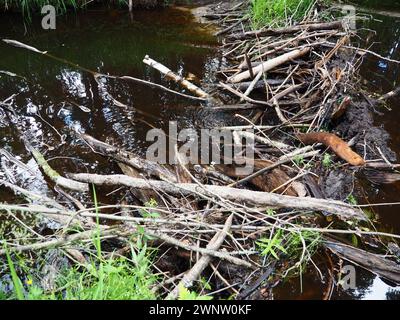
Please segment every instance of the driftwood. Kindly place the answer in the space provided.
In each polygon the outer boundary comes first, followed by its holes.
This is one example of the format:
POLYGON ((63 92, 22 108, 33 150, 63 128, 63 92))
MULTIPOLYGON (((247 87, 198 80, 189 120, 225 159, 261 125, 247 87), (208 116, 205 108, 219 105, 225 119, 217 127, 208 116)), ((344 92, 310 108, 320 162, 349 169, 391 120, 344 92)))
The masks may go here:
POLYGON ((172 80, 176 82, 191 92, 198 96, 202 98, 209 99, 211 98, 209 94, 204 91, 203 90, 187 80, 176 74, 171 70, 165 66, 158 62, 152 59, 147 55, 146 56, 143 61, 146 64, 157 70, 161 73, 167 78, 172 80))
POLYGON ((309 198, 295 197, 270 193, 246 190, 222 186, 210 185, 204 185, 200 186, 196 184, 182 183, 184 184, 174 184, 162 181, 148 180, 132 178, 124 175, 107 175, 85 174, 70 174, 69 176, 78 181, 100 185, 120 185, 130 187, 148 189, 158 189, 176 196, 201 194, 208 197, 214 195, 224 199, 236 202, 245 203, 261 206, 268 206, 278 208, 290 208, 304 210, 326 211, 345 219, 350 219, 365 220, 367 219, 363 212, 345 203, 338 201, 309 198))
MULTIPOLYGON (((287 53, 269 60, 259 65, 253 69, 253 74, 257 74, 261 71, 265 73, 266 72, 292 60, 298 58, 307 54, 310 52, 310 48, 306 48, 302 49, 297 49, 287 53)), ((252 76, 249 70, 243 72, 233 76, 228 79, 230 83, 238 83, 248 79, 252 76)))
POLYGON ((334 253, 344 259, 356 264, 361 267, 371 272, 388 280, 395 282, 396 284, 400 284, 400 265, 379 255, 367 252, 367 251, 359 249, 334 241, 325 241, 324 245, 334 253))
POLYGON ((350 164, 354 166, 361 166, 365 164, 365 160, 358 154, 351 150, 347 143, 334 134, 330 133, 322 132, 315 133, 299 134, 297 136, 301 142, 307 145, 317 143, 322 143, 326 146, 331 148, 333 152, 341 158, 346 161, 350 164))
POLYGON ((344 27, 342 21, 335 21, 333 22, 324 23, 306 24, 293 26, 291 27, 274 29, 260 30, 246 32, 244 33, 231 35, 229 38, 232 39, 242 40, 248 38, 258 37, 279 35, 288 34, 292 34, 306 30, 310 32, 313 31, 340 29, 344 27))
POLYGON ((91 147, 91 148, 105 156, 111 157, 117 161, 132 167, 145 173, 149 176, 157 177, 162 180, 167 180, 173 182, 177 182, 176 176, 170 171, 166 168, 158 163, 143 159, 129 152, 119 148, 110 145, 104 142, 100 141, 89 135, 85 134, 82 134, 78 136, 91 147))

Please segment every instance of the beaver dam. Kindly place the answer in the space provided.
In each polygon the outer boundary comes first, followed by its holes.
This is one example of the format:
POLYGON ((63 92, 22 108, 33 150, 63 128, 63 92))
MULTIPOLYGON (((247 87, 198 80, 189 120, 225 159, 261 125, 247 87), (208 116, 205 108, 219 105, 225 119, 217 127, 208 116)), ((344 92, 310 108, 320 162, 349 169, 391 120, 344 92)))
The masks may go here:
POLYGON ((371 43, 379 30, 378 16, 387 12, 364 8, 355 16, 344 16, 341 7, 324 5, 322 1, 311 1, 300 16, 266 21, 257 18, 256 4, 269 1, 232 1, 200 7, 172 7, 153 10, 107 10, 96 8, 58 18, 56 30, 41 30, 39 17, 33 17, 28 29, 18 13, 3 13, 0 20, 0 232, 2 244, 0 251, 0 299, 22 299, 346 299, 379 298, 398 299, 400 280, 399 220, 396 216, 400 176, 396 145, 390 139, 396 132, 388 114, 398 93, 399 49, 377 52, 371 43))

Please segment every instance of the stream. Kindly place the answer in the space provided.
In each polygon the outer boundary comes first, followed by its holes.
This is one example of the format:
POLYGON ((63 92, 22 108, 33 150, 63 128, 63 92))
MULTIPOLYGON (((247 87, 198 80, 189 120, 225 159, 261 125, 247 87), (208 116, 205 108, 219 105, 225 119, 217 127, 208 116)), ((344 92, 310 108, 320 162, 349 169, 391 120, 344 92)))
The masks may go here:
MULTIPOLYGON (((0 163, 0 179, 12 178, 22 187, 43 194, 54 196, 42 174, 18 137, 18 130, 23 131, 34 146, 44 145, 45 155, 55 170, 62 172, 99 172, 106 174, 119 172, 118 167, 92 152, 83 153, 81 148, 67 138, 68 128, 80 130, 111 144, 115 143, 142 156, 150 143, 146 141, 146 132, 154 126, 167 131, 169 121, 176 120, 179 126, 199 128, 212 127, 233 122, 233 113, 205 111, 199 103, 167 92, 131 82, 118 81, 114 79, 102 79, 103 87, 101 91, 91 74, 68 65, 22 49, 13 47, 0 42, 0 101, 16 94, 15 101, 16 111, 22 121, 12 124, 4 110, 0 108, 0 147, 19 157, 21 161, 28 164, 41 179, 37 179, 15 166, 9 166, 4 162, 0 163), (115 106, 103 96, 106 91, 129 108, 115 106), (1 71, 12 72, 14 76, 1 71)), ((204 88, 214 81, 215 73, 224 61, 218 54, 218 40, 213 35, 213 27, 196 22, 188 7, 172 7, 167 9, 151 11, 135 11, 131 16, 127 11, 97 8, 57 18, 57 29, 50 31, 42 30, 39 18, 26 25, 19 14, 0 14, 0 38, 15 39, 96 72, 112 75, 127 75, 151 81, 179 91, 178 86, 162 78, 159 73, 147 67, 142 61, 146 54, 182 75, 191 77, 191 81, 201 83, 204 88)), ((400 1, 378 1, 368 1, 354 1, 374 19, 360 22, 358 26, 364 28, 360 34, 367 39, 367 47, 386 57, 400 61, 400 1), (373 13, 368 8, 378 9, 381 13, 373 13)), ((374 57, 368 57, 361 67, 362 85, 371 93, 383 94, 400 85, 400 66, 374 57)), ((357 290, 335 290, 332 299, 400 299, 400 290, 362 269, 357 269, 357 290)), ((302 277, 291 279, 274 289, 274 299, 320 299, 325 286, 315 273, 306 273, 302 277)), ((374 117, 376 126, 382 126, 390 135, 392 149, 400 160, 400 136, 397 111, 400 107, 399 98, 388 101, 388 110, 382 107, 374 117)), ((377 187, 367 181, 362 181, 369 203, 395 202, 399 200, 400 183, 377 187)), ((376 207, 381 231, 400 233, 400 219, 398 215, 398 206, 376 207)), ((0 202, 16 203, 22 201, 4 187, 0 187, 0 202)), ((109 202, 109 195, 102 195, 100 201, 109 202)))

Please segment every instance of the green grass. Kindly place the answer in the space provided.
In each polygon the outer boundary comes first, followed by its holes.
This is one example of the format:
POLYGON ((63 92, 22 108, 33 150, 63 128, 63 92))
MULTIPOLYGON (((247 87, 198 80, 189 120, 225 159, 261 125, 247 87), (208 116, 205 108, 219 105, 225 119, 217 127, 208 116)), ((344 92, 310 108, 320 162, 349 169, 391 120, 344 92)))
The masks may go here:
POLYGON ((4 247, 6 251, 7 261, 9 266, 11 277, 13 283, 14 289, 15 294, 18 300, 22 300, 24 298, 23 287, 22 283, 18 276, 14 266, 14 264, 9 253, 6 245, 4 245, 4 247))
POLYGON ((297 21, 301 20, 310 12, 317 0, 252 0, 251 9, 251 14, 253 27, 256 29, 273 25, 281 25, 291 21, 297 21))
POLYGON ((104 259, 100 261, 96 258, 89 264, 85 266, 75 266, 67 270, 62 270, 56 281, 57 285, 57 289, 53 292, 45 292, 36 281, 28 281, 23 285, 21 280, 16 274, 15 269, 12 269, 13 263, 9 259, 9 266, 13 284, 13 292, 0 292, 0 299, 15 300, 15 299, 22 300, 151 300, 157 298, 152 289, 157 280, 156 276, 151 273, 151 259, 147 248, 144 246, 139 250, 132 248, 132 255, 131 259, 123 257, 104 259))
MULTIPOLYGON (((81 265, 76 265, 60 271, 56 279, 56 289, 51 292, 45 292, 41 287, 38 281, 33 280, 29 274, 31 270, 24 267, 24 261, 18 264, 20 268, 19 272, 23 274, 23 278, 28 280, 23 283, 17 273, 10 253, 6 250, 7 262, 13 286, 13 292, 0 292, 0 300, 10 299, 27 300, 152 300, 157 298, 152 289, 157 282, 157 278, 152 271, 153 254, 154 250, 148 248, 145 234, 140 232, 133 235, 136 241, 130 244, 131 252, 130 258, 124 257, 114 257, 104 258, 101 243, 101 235, 98 216, 96 219, 97 228, 92 240, 95 251, 89 255, 88 263, 81 265)), ((96 191, 93 185, 93 199, 97 214, 98 212, 98 204, 96 191)))

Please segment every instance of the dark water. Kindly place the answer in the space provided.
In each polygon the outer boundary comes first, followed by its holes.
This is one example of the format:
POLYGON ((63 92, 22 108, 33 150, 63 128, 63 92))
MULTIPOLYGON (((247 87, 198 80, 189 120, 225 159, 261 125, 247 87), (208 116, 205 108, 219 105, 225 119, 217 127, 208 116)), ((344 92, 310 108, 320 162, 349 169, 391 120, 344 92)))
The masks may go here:
MULTIPOLYGON (((195 127, 217 124, 218 118, 203 111, 197 101, 192 101, 158 89, 131 82, 102 78, 103 88, 99 87, 91 73, 64 63, 52 60, 44 56, 0 42, 0 70, 16 73, 18 78, 0 73, 0 101, 18 92, 13 104, 20 118, 17 125, 34 145, 44 145, 46 155, 53 167, 63 173, 69 170, 93 171, 100 169, 110 173, 114 169, 103 159, 83 150, 72 142, 62 143, 68 128, 78 129, 94 136, 98 139, 116 143, 140 155, 144 151, 146 132, 152 127, 165 128, 170 120, 178 120, 180 126, 195 127), (106 93, 111 94, 115 99, 129 107, 123 108, 116 106, 107 98, 106 93)), ((197 23, 189 12, 172 8, 158 11, 137 11, 131 16, 125 11, 93 10, 58 18, 56 31, 43 31, 39 18, 25 26, 20 14, 0 14, 0 38, 14 39, 75 63, 90 70, 111 75, 126 75, 148 80, 181 91, 175 84, 166 82, 158 72, 150 69, 142 61, 146 54, 185 77, 189 72, 197 76, 197 81, 210 82, 213 72, 220 62, 215 56, 216 40, 205 26, 197 23)), ((0 148, 4 148, 28 162, 30 158, 4 111, 0 108, 0 148)), ((43 180, 41 185, 32 188, 34 181, 10 168, 12 174, 21 180, 23 186, 44 192, 47 188, 43 180)), ((4 201, 8 192, 0 187, 0 201, 4 201)))
MULTIPOLYGON (((20 130, 24 131, 34 145, 41 145, 51 165, 60 172, 72 171, 113 172, 118 169, 106 161, 72 142, 62 143, 66 128, 78 128, 102 140, 114 142, 140 154, 146 149, 145 134, 153 126, 165 129, 169 120, 177 120, 181 127, 208 127, 228 121, 232 116, 205 112, 198 103, 162 91, 138 84, 113 80, 104 80, 104 89, 116 99, 127 105, 126 109, 114 105, 107 100, 90 73, 27 51, 0 43, 0 70, 16 73, 19 77, 12 77, 0 73, 0 101, 18 92, 13 104, 21 118, 20 130)), ((92 10, 81 14, 72 14, 58 19, 56 31, 45 31, 41 29, 39 19, 25 26, 19 15, 0 14, 0 38, 11 38, 44 50, 94 71, 114 75, 128 75, 149 80, 179 90, 173 83, 167 83, 156 71, 150 70, 141 62, 146 54, 181 74, 193 73, 205 85, 213 80, 213 73, 221 62, 216 53, 216 40, 206 26, 196 23, 188 12, 172 8, 158 11, 135 12, 132 18, 128 13, 121 11, 92 10)), ((378 31, 376 35, 372 37, 367 30, 363 35, 371 43, 378 42, 371 48, 384 56, 400 60, 400 18, 376 15, 374 20, 364 23, 365 27, 378 31)), ((361 69, 365 87, 371 92, 385 93, 400 83, 399 65, 385 62, 377 58, 368 58, 361 69)), ((333 299, 390 299, 399 297, 399 292, 368 272, 357 269, 357 291, 334 291, 333 299)), ((309 273, 298 279, 292 279, 274 290, 274 299, 320 299, 326 286, 315 273, 309 273)), ((32 166, 40 177, 40 172, 20 141, 15 127, 11 125, 5 113, 0 108, 0 148, 5 148, 32 166)), ((383 116, 376 116, 376 124, 384 127, 392 137, 391 146, 400 158, 400 136, 398 124, 400 117, 398 99, 394 99, 388 104, 392 111, 382 109, 383 116)), ((393 202, 399 200, 400 184, 383 187, 365 185, 370 202, 393 202)), ((400 233, 399 207, 377 208, 382 230, 400 233)), ((44 180, 37 179, 11 166, 10 171, 23 187, 42 193, 52 194, 44 180)), ((381 10, 400 11, 399 1, 367 1, 358 1, 364 7, 376 6, 381 10)), ((17 202, 15 196, 0 186, 0 201, 17 202)), ((322 268, 324 261, 321 257, 322 268)))
MULTIPOLYGON (((385 10, 398 17, 376 14, 372 14, 375 19, 363 24, 365 27, 376 31, 376 35, 368 31, 363 31, 363 36, 368 39, 366 45, 383 56, 395 60, 400 60, 400 1, 359 1, 361 5, 365 6, 369 4, 377 10, 385 10)), ((400 65, 395 63, 388 62, 376 57, 369 57, 362 66, 361 70, 361 74, 364 78, 364 84, 368 91, 381 95, 392 90, 400 85, 400 65)), ((375 120, 376 124, 383 127, 389 132, 391 137, 390 146, 397 155, 398 161, 400 161, 400 130, 399 126, 400 116, 399 109, 400 107, 399 96, 388 101, 387 106, 390 110, 384 108, 378 109, 383 115, 376 115, 375 120)), ((371 186, 369 192, 371 202, 395 202, 400 200, 399 194, 400 188, 400 183, 390 185, 377 188, 371 186)), ((400 224, 399 207, 382 207, 378 211, 382 223, 387 229, 400 234, 400 224)))
MULTIPOLYGON (((359 7, 359 14, 365 13, 371 15, 372 19, 359 23, 356 27, 374 30, 375 32, 367 30, 361 32, 361 36, 365 40, 364 45, 384 57, 400 61, 400 1, 396 0, 365 0, 352 1, 359 7)), ((361 67, 360 71, 365 89, 370 92, 380 95, 387 93, 400 85, 400 64, 392 63, 376 57, 368 56, 361 67)), ((378 110, 381 114, 374 117, 376 126, 382 126, 390 135, 390 147, 396 153, 398 162, 400 161, 400 129, 399 125, 400 117, 400 97, 388 101, 387 106, 389 110, 383 107, 378 110)), ((371 283, 370 287, 365 287, 365 292, 360 298, 385 299, 400 299, 400 290, 387 285, 377 277, 372 277, 369 273, 363 272, 360 276, 360 283, 365 284, 371 283)), ((400 183, 379 186, 364 183, 368 203, 400 202, 400 183)), ((381 224, 380 229, 399 234, 400 232, 400 206, 386 206, 375 208, 381 224)))

